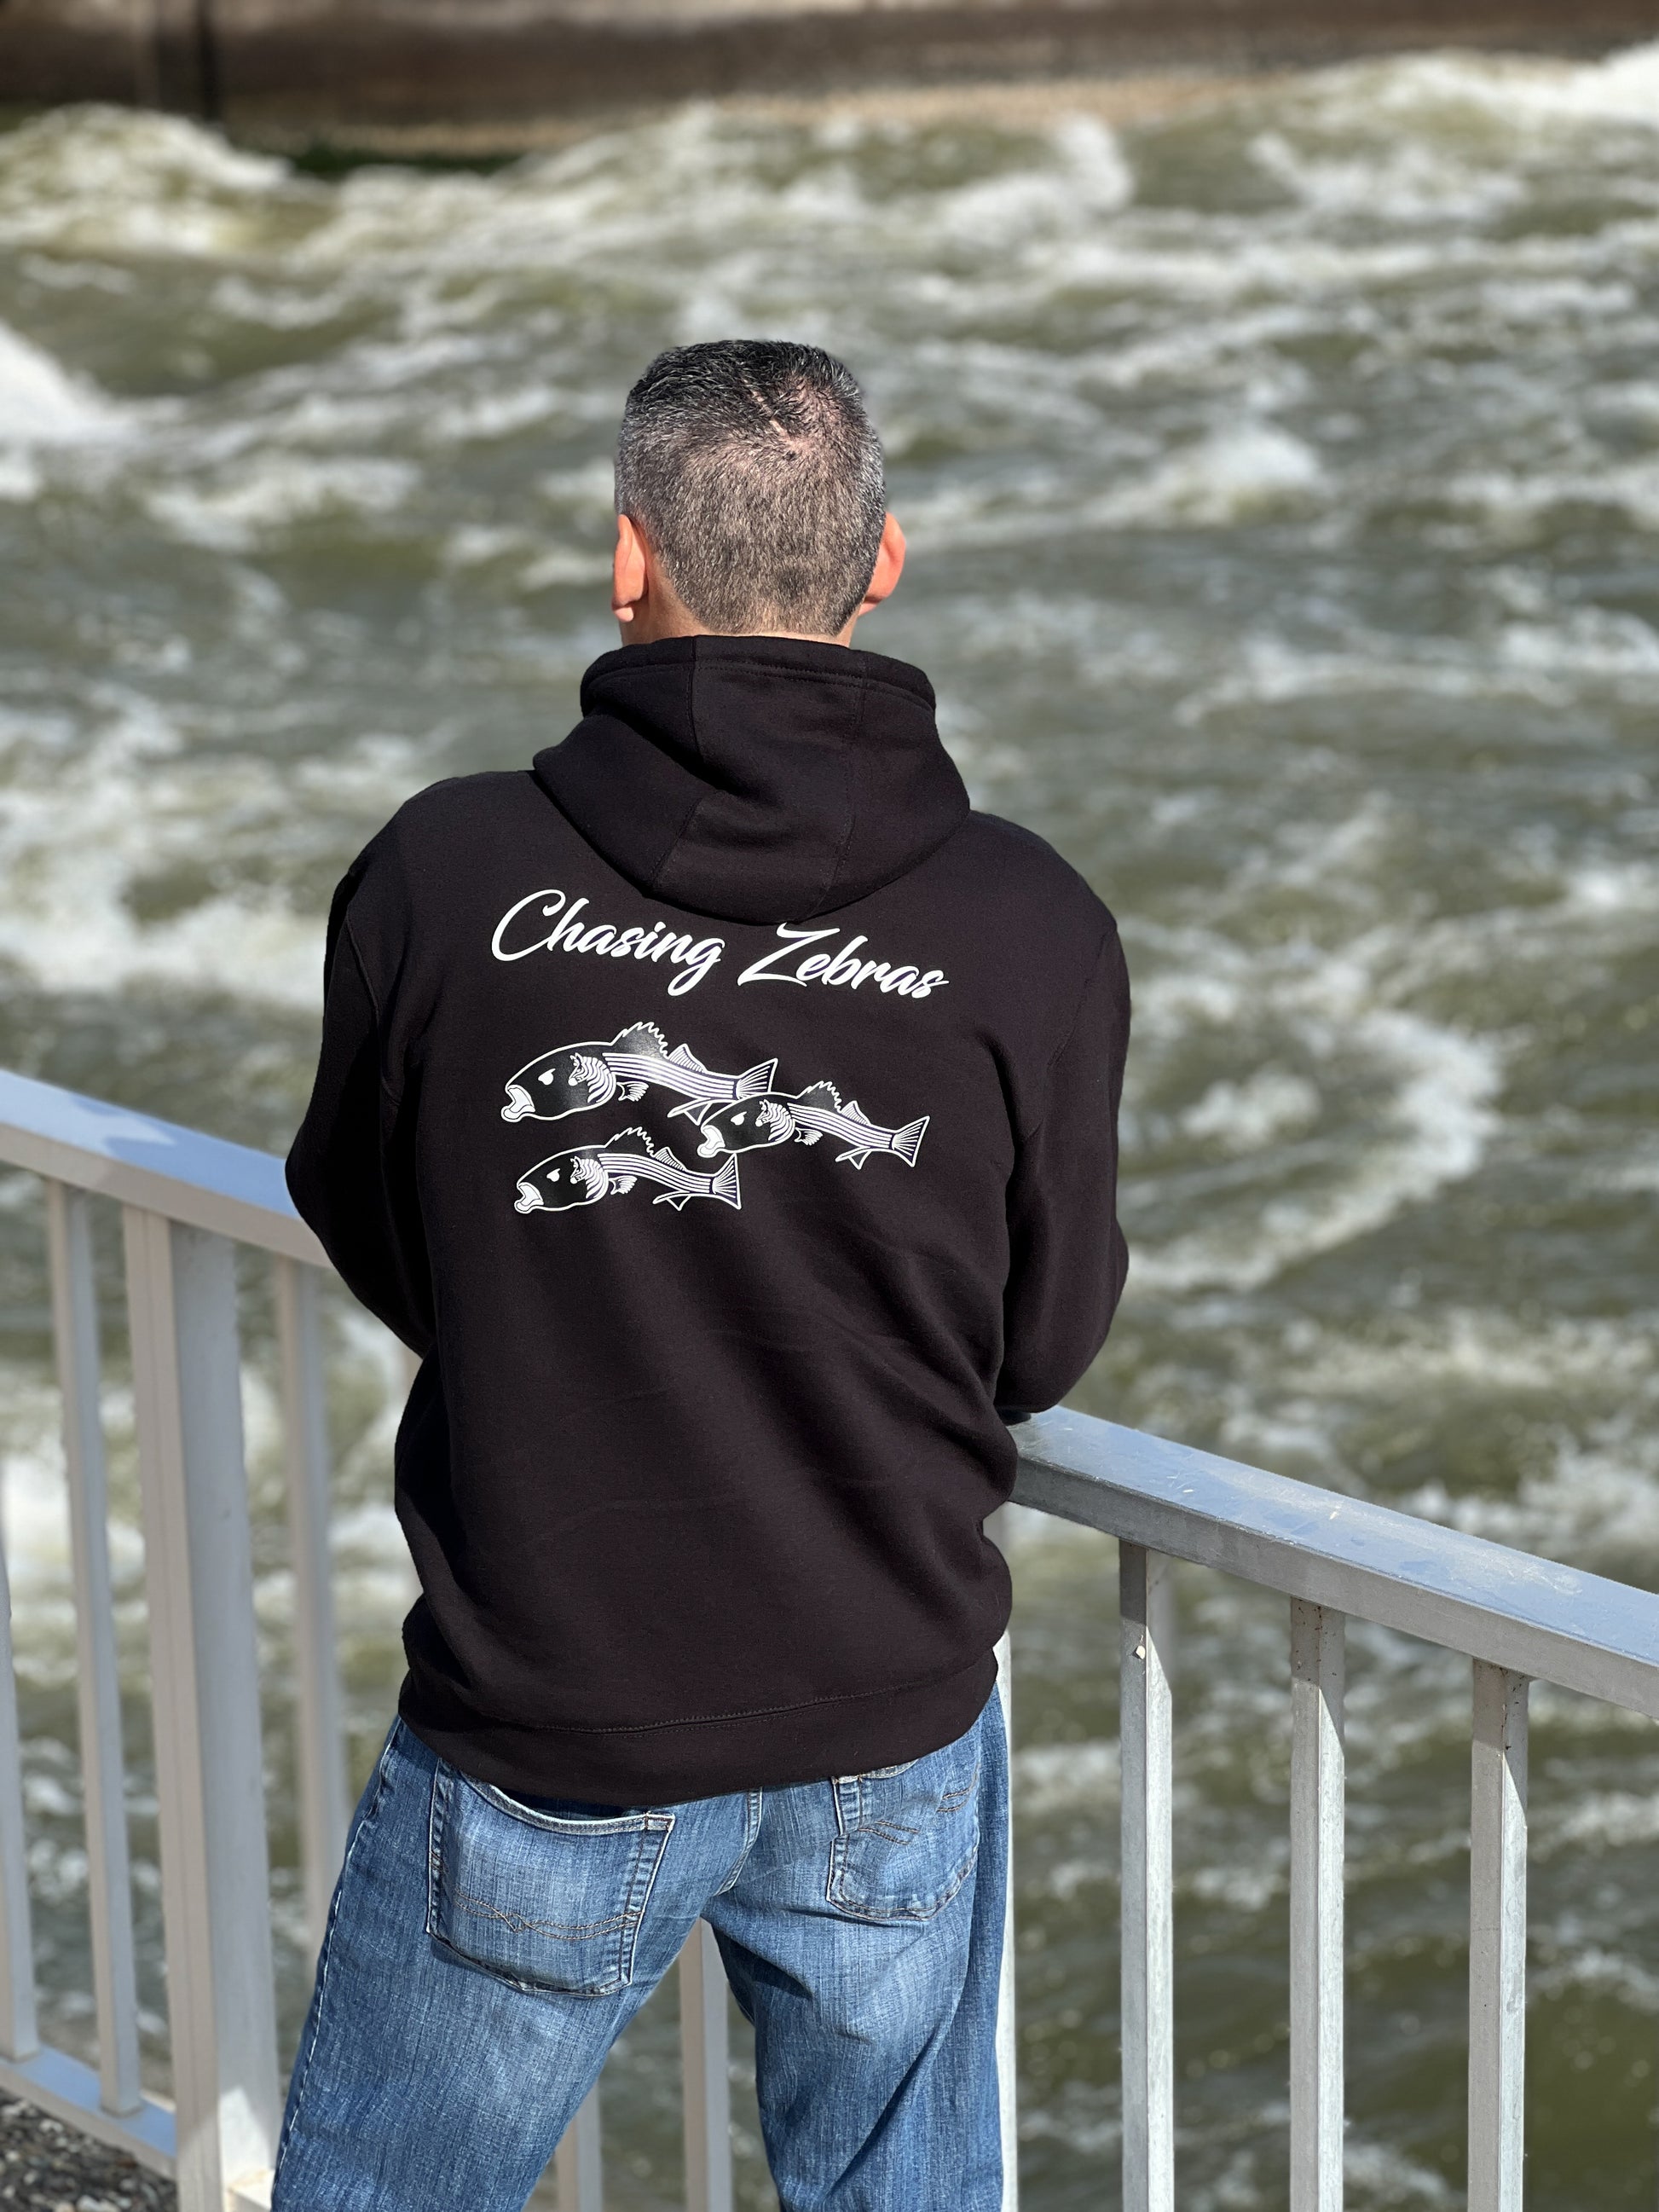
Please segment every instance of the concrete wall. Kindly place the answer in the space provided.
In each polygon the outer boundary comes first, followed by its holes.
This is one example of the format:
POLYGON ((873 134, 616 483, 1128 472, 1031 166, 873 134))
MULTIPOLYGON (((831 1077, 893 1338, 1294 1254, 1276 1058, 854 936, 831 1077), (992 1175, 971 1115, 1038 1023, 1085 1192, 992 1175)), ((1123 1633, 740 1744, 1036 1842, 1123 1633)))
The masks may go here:
POLYGON ((0 106, 88 98, 149 102, 222 115, 239 128, 338 135, 360 126, 557 117, 729 90, 810 92, 851 86, 1177 68, 1241 69, 1444 44, 1582 53, 1659 35, 1659 0, 0 0, 0 106))

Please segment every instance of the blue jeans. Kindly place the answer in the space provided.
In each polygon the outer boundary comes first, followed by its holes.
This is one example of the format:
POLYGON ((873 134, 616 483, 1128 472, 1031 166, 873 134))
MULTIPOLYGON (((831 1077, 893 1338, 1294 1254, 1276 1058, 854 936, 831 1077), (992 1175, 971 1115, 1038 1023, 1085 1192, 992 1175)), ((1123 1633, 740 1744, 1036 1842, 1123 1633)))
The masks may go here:
POLYGON ((1005 1898, 1008 1765, 996 1695, 956 1743, 908 1765, 852 1778, 629 1811, 539 1811, 459 1772, 396 1722, 355 1814, 289 2095, 272 2198, 273 2212, 520 2212, 621 2031, 670 1967, 700 1915, 711 1922, 737 2002, 754 2025, 762 2130, 783 2212, 1000 2212, 1001 2189, 994 2030, 1005 1898))

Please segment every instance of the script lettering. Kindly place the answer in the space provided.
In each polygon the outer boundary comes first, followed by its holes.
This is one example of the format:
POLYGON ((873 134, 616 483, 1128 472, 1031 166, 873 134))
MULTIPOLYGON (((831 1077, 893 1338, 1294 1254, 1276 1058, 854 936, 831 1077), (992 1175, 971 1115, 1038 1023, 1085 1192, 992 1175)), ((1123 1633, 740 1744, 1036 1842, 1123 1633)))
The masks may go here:
POLYGON ((880 992, 921 1000, 948 984, 948 977, 937 967, 920 971, 914 964, 895 965, 885 960, 858 957, 869 940, 865 933, 855 934, 836 949, 802 953, 802 948, 840 935, 836 927, 812 928, 780 923, 776 933, 784 942, 746 967, 737 979, 739 987, 762 981, 856 989, 874 979, 880 992))

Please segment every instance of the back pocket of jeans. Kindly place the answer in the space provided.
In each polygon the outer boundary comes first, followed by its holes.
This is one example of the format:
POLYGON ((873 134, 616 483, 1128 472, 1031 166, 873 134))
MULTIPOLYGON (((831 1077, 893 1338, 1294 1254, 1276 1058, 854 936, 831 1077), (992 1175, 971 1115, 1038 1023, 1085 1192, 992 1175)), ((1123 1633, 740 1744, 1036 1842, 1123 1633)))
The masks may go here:
POLYGON ((883 1922, 921 1921, 933 1917, 956 1896, 975 1866, 978 1848, 976 1741, 969 1737, 908 1765, 841 1779, 834 1783, 837 1826, 827 1892, 828 1902, 851 1917, 883 1922))
POLYGON ((522 1989, 592 1996, 611 1994, 631 1982, 637 1936, 676 1816, 659 1811, 630 1812, 605 1818, 567 1817, 535 1812, 489 1785, 475 1784, 441 1760, 433 1780, 427 1932, 453 1954, 522 1989))

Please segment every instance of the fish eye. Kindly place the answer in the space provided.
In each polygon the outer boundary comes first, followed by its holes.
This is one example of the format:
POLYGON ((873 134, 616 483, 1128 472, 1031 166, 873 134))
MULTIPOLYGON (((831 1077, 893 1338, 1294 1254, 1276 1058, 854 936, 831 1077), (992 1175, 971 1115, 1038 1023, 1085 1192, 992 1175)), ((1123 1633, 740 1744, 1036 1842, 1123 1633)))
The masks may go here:
POLYGON ((733 1126, 739 1127, 744 1125, 746 1118, 745 1115, 741 1112, 733 1116, 733 1126))
POLYGON ((538 1079, 542 1085, 548 1085, 553 1081, 554 1071, 551 1067, 541 1071, 538 1079))
POLYGON ((561 1179, 561 1171, 555 1170, 550 1171, 549 1177, 549 1182, 557 1183, 561 1179))

